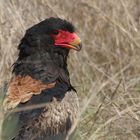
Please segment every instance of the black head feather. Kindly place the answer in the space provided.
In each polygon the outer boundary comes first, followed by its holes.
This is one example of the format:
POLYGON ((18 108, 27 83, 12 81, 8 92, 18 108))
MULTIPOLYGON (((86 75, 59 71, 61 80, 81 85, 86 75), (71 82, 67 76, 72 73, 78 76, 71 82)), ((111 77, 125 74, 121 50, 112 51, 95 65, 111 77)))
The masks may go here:
POLYGON ((38 33, 36 34, 41 34, 45 33, 48 34, 54 30, 56 30, 60 29, 65 30, 70 32, 74 32, 75 30, 74 26, 69 22, 65 20, 58 18, 50 17, 52 18, 49 18, 35 25, 29 29, 28 28, 27 33, 31 33, 35 34, 38 33))
POLYGON ((54 44, 54 39, 50 36, 50 32, 60 29, 69 31, 70 32, 74 32, 74 28, 72 24, 65 20, 63 20, 59 18, 55 18, 51 17, 33 26, 26 31, 26 33, 18 47, 19 51, 19 55, 18 59, 15 63, 14 65, 13 72, 17 75, 28 75, 38 80, 40 80, 45 83, 50 83, 56 81, 60 83, 66 83, 68 86, 68 90, 71 86, 69 77, 69 73, 67 67, 67 57, 70 51, 66 48, 58 47, 54 47, 53 42, 54 44))
POLYGON ((55 52, 55 50, 58 51, 60 49, 60 52, 62 52, 62 50, 66 50, 65 51, 68 49, 62 49, 61 48, 57 49, 58 48, 54 47, 54 40, 52 36, 50 36, 50 33, 54 32, 52 31, 61 30, 59 29, 65 30, 71 32, 71 33, 75 31, 75 29, 73 25, 69 22, 65 20, 58 18, 51 17, 33 26, 26 31, 25 35, 21 41, 21 42, 18 47, 19 51, 20 49, 19 58, 21 58, 25 57, 33 53, 43 50, 43 51, 45 50, 49 51, 53 49, 55 52))

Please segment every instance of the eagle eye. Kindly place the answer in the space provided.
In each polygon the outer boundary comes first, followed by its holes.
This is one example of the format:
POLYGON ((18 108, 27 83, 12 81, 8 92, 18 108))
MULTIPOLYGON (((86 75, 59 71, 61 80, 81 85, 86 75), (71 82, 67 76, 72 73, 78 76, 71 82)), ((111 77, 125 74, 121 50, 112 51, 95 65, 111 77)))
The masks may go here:
POLYGON ((57 35, 59 34, 59 31, 58 30, 54 30, 53 29, 52 34, 57 35))

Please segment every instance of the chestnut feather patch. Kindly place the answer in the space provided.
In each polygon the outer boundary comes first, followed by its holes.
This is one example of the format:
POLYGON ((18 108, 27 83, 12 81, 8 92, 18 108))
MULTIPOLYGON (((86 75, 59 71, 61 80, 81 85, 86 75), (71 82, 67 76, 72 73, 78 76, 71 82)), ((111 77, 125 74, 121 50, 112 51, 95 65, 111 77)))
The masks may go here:
POLYGON ((24 103, 30 100, 33 95, 37 95, 41 93, 42 90, 48 89, 54 87, 56 83, 54 82, 49 84, 45 84, 38 80, 31 78, 33 77, 27 76, 16 76, 14 79, 13 77, 9 85, 9 87, 7 93, 8 94, 5 100, 3 105, 4 105, 5 110, 14 108, 20 103, 24 103))

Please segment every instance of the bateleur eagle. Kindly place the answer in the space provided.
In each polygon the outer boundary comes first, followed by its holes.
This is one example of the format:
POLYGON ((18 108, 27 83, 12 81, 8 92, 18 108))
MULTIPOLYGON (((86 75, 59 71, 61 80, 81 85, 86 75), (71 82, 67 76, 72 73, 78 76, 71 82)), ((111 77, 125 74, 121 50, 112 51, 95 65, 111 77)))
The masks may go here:
POLYGON ((78 114, 78 109, 79 105, 77 96, 76 91, 70 82, 69 73, 67 66, 67 58, 69 54, 70 48, 79 51, 81 48, 81 41, 75 32, 74 26, 69 22, 65 20, 58 18, 51 17, 33 26, 27 30, 19 45, 18 44, 19 53, 17 61, 13 64, 13 75, 8 87, 7 91, 7 95, 3 103, 3 108, 6 113, 12 111, 14 115, 18 115, 18 129, 15 135, 7 139, 10 140, 68 140, 76 126, 78 114))

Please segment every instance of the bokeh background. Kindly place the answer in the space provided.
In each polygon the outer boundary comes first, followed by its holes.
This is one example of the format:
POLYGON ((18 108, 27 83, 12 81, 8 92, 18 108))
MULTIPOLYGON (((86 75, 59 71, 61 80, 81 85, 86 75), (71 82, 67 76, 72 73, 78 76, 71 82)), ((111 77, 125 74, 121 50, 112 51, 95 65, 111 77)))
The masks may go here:
MULTIPOLYGON (((72 22, 76 27, 78 33, 82 40, 83 48, 80 52, 71 52, 69 60, 69 67, 71 75, 72 84, 76 87, 80 101, 80 107, 81 107, 79 123, 74 139, 75 140, 140 140, 140 0, 0 0, 0 86, 3 87, 3 84, 6 80, 8 82, 11 76, 12 64, 16 60, 18 52, 17 47, 20 40, 23 36, 27 28, 49 17, 57 17, 64 18, 72 22)), ((5 93, 1 91, 0 96, 1 96, 5 93)), ((2 113, 0 119, 2 122, 2 113)))

